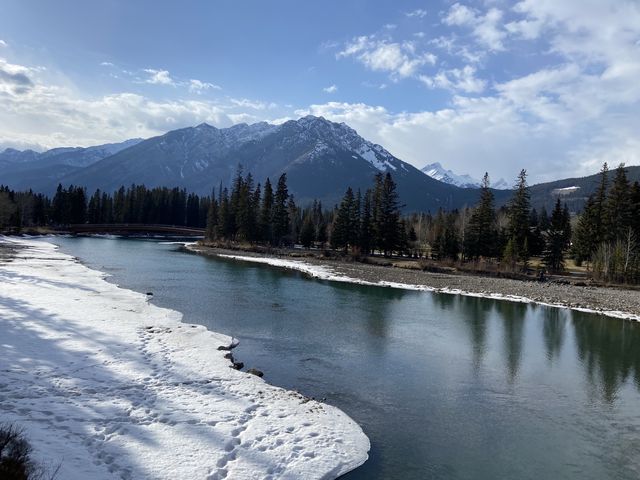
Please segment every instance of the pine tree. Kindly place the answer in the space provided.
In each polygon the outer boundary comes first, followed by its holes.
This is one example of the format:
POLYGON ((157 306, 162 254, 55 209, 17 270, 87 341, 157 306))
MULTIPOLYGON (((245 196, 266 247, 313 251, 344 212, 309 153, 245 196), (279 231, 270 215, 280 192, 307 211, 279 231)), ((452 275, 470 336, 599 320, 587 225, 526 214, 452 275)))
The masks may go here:
POLYGON ((566 220, 564 211, 561 205, 560 199, 558 198, 554 209, 551 216, 549 229, 545 233, 545 248, 543 258, 544 263, 551 272, 560 272, 564 267, 564 251, 566 247, 566 220))
POLYGON ((371 253, 372 239, 372 223, 371 212, 372 208, 371 201, 372 194, 370 190, 366 190, 364 197, 364 203, 362 211, 360 226, 360 236, 358 242, 360 249, 363 254, 368 255, 371 253))
POLYGON ((630 196, 631 210, 631 225, 634 232, 636 238, 640 239, 640 184, 637 180, 633 185, 630 196))
POLYGON ((313 216, 311 212, 307 212, 307 213, 304 217, 300 233, 300 242, 304 247, 308 249, 312 246, 315 239, 315 229, 313 221, 313 216))
POLYGON ((496 219, 493 193, 490 188, 490 182, 488 173, 485 173, 482 182, 479 202, 472 214, 467 227, 467 231, 465 235, 465 254, 468 258, 475 259, 482 257, 492 257, 496 255, 496 246, 498 234, 496 224, 496 219))
POLYGON ((518 176, 515 193, 508 207, 509 231, 510 239, 512 242, 512 247, 516 258, 526 264, 529 258, 529 245, 528 247, 530 208, 530 197, 526 180, 527 174, 523 168, 518 176))
POLYGON ((612 185, 608 193, 605 205, 603 223, 605 226, 605 232, 604 239, 611 242, 623 239, 627 234, 628 230, 631 225, 631 211, 630 192, 631 188, 626 175, 626 171, 624 164, 620 164, 616 171, 616 174, 612 185))
POLYGON ((356 227, 354 220, 355 201, 352 188, 348 187, 338 209, 334 219, 331 237, 331 242, 332 248, 337 249, 344 248, 346 253, 349 245, 353 245, 352 240, 358 235, 354 231, 356 227))
POLYGON ((385 256, 390 255, 397 247, 399 236, 399 222, 400 216, 398 199, 398 195, 396 189, 396 185, 390 173, 386 173, 383 179, 379 176, 376 176, 376 182, 374 194, 375 202, 374 213, 375 211, 375 229, 378 246, 383 252, 385 256))
POLYGON ((218 212, 217 233, 216 231, 217 238, 228 240, 230 239, 233 232, 233 225, 231 215, 232 217, 227 187, 220 190, 218 202, 218 212))
MULTIPOLYGON (((607 208, 606 201, 608 186, 608 165, 605 161, 600 173, 600 182, 594 196, 594 200, 593 211, 591 216, 592 226, 591 224, 592 232, 591 230, 594 248, 605 240, 606 236, 606 210, 607 208)), ((594 251, 593 249, 590 253, 594 251)))
POLYGON ((217 203, 215 199, 215 191, 212 191, 212 195, 207 214, 205 234, 205 239, 209 241, 213 241, 216 236, 218 224, 218 212, 217 203))
POLYGON ((264 192, 260 209, 259 224, 259 239, 270 244, 273 240, 272 231, 273 201, 274 201, 272 186, 269 178, 265 180, 264 192))
POLYGON ((272 221, 273 243, 276 245, 280 245, 288 234, 289 232, 290 221, 287 207, 289 198, 288 189, 286 183, 286 173, 283 173, 279 178, 276 190, 272 212, 272 221))

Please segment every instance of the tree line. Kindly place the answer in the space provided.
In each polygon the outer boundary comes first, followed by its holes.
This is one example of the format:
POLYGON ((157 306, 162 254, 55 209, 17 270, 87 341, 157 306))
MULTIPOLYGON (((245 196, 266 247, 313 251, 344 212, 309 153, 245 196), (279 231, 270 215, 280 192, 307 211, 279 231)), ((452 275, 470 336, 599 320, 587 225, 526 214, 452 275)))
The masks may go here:
POLYGON ((281 174, 274 187, 268 177, 262 185, 240 167, 229 187, 220 185, 207 196, 199 196, 179 188, 149 188, 139 185, 121 187, 111 194, 98 190, 88 197, 84 188, 73 186, 65 188, 60 185, 52 199, 32 192, 15 192, 6 187, 0 187, 0 229, 19 228, 34 225, 64 225, 76 223, 121 223, 166 224, 205 228, 206 241, 217 243, 235 242, 276 246, 301 245, 306 248, 330 249, 352 255, 397 255, 463 264, 480 270, 487 267, 517 272, 530 270, 532 256, 540 259, 545 269, 552 272, 562 271, 569 256, 579 266, 585 264, 599 280, 640 283, 640 185, 629 183, 624 165, 619 166, 611 183, 606 163, 601 172, 598 188, 589 198, 581 215, 573 219, 559 196, 550 214, 544 207, 539 211, 531 207, 526 171, 522 170, 517 179, 511 201, 497 209, 487 173, 483 178, 477 205, 449 211, 424 212, 402 215, 397 187, 390 173, 378 173, 373 179, 372 186, 364 192, 349 187, 337 205, 327 209, 317 200, 300 207, 288 190, 286 174, 281 174))
POLYGON ((608 165, 605 163, 602 168, 598 187, 595 193, 589 197, 577 224, 572 247, 572 253, 577 263, 589 262, 594 276, 604 281, 640 283, 640 184, 636 181, 633 185, 629 182, 623 163, 618 167, 611 183, 608 165))
POLYGON ((59 184, 53 198, 31 192, 17 192, 0 185, 0 230, 13 229, 17 231, 25 227, 40 226, 61 226, 86 223, 97 224, 122 223, 163 224, 204 228, 211 201, 209 197, 188 193, 185 189, 158 187, 150 189, 142 185, 132 185, 128 188, 122 187, 112 193, 103 192, 98 189, 88 198, 84 187, 70 185, 66 188, 59 184))
POLYGON ((370 254, 377 250, 387 255, 400 251, 406 242, 405 227, 401 216, 396 185, 391 175, 378 173, 374 179, 373 186, 362 194, 359 190, 355 195, 350 186, 339 205, 332 209, 324 209, 321 202, 317 200, 303 208, 297 205, 293 195, 289 194, 285 174, 280 175, 274 191, 269 177, 265 180, 264 187, 255 183, 250 172, 245 177, 240 167, 229 190, 220 186, 217 197, 213 196, 207 217, 206 240, 212 242, 237 242, 262 243, 274 246, 288 246, 299 244, 306 248, 316 247, 325 248, 328 244, 332 249, 370 254))

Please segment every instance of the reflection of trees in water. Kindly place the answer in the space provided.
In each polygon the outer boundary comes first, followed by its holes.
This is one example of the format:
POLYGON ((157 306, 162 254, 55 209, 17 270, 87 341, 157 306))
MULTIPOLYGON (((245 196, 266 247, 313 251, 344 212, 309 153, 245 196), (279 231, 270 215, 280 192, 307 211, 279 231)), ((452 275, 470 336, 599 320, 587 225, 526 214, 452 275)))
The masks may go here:
POLYGON ((559 357, 564 343, 565 332, 567 320, 567 311, 556 308, 544 308, 539 311, 544 315, 543 326, 543 336, 546 349, 546 354, 549 361, 552 362, 559 357))
POLYGON ((510 383, 514 381, 518 375, 521 361, 525 317, 528 307, 526 304, 511 302, 496 302, 496 310, 503 321, 503 344, 506 357, 508 374, 510 383))
POLYGON ((355 303, 358 309, 366 318, 366 322, 367 329, 371 337, 378 338, 384 338, 388 337, 389 323, 391 320, 389 313, 392 302, 401 300, 408 295, 416 295, 416 292, 393 288, 385 288, 370 286, 366 286, 340 282, 332 282, 331 285, 339 302, 344 302, 345 305, 355 303))
POLYGON ((574 312, 572 320, 574 328, 578 356, 585 368, 585 373, 592 384, 600 387, 606 400, 610 402, 615 400, 618 389, 631 375, 640 391, 640 325, 627 321, 623 321, 602 316, 585 315, 574 312))
MULTIPOLYGON (((491 310, 494 308, 494 303, 485 299, 476 297, 460 297, 460 309, 463 313, 462 317, 465 325, 467 327, 471 342, 474 370, 478 370, 482 364, 486 350, 487 324, 491 310)), ((451 295, 439 295, 442 296, 447 296, 451 297, 451 295)))

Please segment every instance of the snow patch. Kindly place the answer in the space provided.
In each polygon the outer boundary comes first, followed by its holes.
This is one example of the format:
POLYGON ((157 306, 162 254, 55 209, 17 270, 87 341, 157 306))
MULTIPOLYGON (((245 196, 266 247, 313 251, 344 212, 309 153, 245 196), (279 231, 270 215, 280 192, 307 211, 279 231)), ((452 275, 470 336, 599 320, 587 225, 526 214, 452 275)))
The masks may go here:
POLYGON ((31 240, 0 239, 20 248, 14 261, 0 264, 0 371, 0 408, 3 420, 23 427, 38 459, 50 465, 61 464, 60 479, 208 478, 330 478, 340 476, 366 461, 370 443, 358 425, 338 409, 270 385, 254 375, 234 370, 217 346, 229 346, 234 340, 204 327, 181 323, 181 313, 151 305, 146 295, 123 289, 104 281, 105 274, 85 267, 49 243, 31 240))
POLYGON ((563 196, 563 195, 567 195, 573 193, 577 191, 582 187, 578 186, 569 186, 571 187, 558 188, 551 191, 552 195, 563 196))

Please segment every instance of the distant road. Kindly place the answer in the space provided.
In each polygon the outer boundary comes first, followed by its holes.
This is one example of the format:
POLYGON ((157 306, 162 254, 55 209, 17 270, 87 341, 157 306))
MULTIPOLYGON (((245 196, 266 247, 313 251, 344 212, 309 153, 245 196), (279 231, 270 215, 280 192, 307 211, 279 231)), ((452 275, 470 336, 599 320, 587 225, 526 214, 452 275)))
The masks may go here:
POLYGON ((68 232, 73 234, 86 233, 106 233, 115 234, 152 233, 156 234, 158 233, 188 236, 204 236, 205 230, 200 228, 170 225, 148 224, 73 224, 57 230, 68 232))

